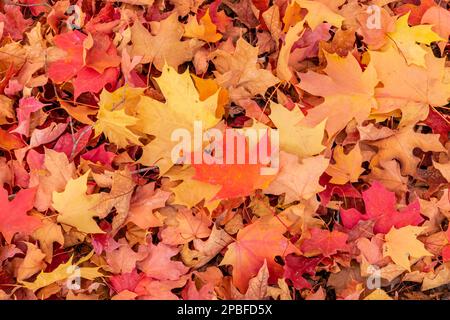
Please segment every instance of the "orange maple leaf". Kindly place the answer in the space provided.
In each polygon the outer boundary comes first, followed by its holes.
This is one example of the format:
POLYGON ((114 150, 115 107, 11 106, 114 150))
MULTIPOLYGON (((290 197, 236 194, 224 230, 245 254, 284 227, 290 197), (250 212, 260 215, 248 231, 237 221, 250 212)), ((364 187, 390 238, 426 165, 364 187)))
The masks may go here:
POLYGON ((233 284, 242 292, 246 292, 248 285, 250 279, 256 276, 266 259, 270 275, 269 282, 275 281, 283 275, 283 267, 274 260, 276 256, 284 257, 291 253, 298 252, 298 249, 283 235, 286 231, 286 227, 277 219, 272 219, 268 222, 262 222, 261 220, 247 226, 239 231, 237 237, 237 241, 229 245, 221 265, 233 265, 233 284))

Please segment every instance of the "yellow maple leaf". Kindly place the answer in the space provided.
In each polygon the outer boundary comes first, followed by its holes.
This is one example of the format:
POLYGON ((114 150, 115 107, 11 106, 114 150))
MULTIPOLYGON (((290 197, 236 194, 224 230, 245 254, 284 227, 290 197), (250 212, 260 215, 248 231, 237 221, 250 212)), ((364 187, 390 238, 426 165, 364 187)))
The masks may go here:
POLYGON ((139 122, 136 127, 143 132, 157 137, 143 148, 143 155, 139 162, 145 165, 158 165, 160 168, 160 173, 163 174, 174 164, 171 158, 172 149, 179 141, 172 141, 172 133, 176 130, 186 130, 193 135, 196 122, 201 125, 203 132, 217 124, 219 120, 216 116, 216 112, 218 97, 218 92, 202 101, 200 99, 199 94, 191 78, 188 70, 182 74, 178 74, 176 70, 166 64, 160 77, 155 79, 159 86, 166 100, 166 104, 148 97, 142 97, 137 107, 139 122))
POLYGON ((398 18, 395 25, 395 31, 387 34, 389 37, 395 44, 403 54, 409 65, 414 64, 425 67, 425 56, 428 52, 416 43, 419 43, 429 45, 433 42, 438 41, 443 41, 444 39, 434 32, 432 30, 433 25, 421 25, 409 27, 408 20, 410 13, 409 13, 398 18))
POLYGON ((138 119, 132 116, 126 114, 125 109, 113 110, 115 109, 109 110, 104 106, 101 105, 97 116, 97 120, 94 126, 95 134, 96 138, 103 132, 110 142, 116 144, 120 148, 125 148, 131 143, 137 145, 142 145, 137 135, 131 131, 128 127, 135 125, 138 121, 138 119))
POLYGON ((399 229, 392 227, 390 231, 385 236, 385 243, 383 246, 383 256, 385 257, 390 256, 394 263, 404 268, 409 271, 411 271, 411 265, 409 257, 419 259, 426 256, 434 256, 426 250, 423 243, 416 238, 425 229, 424 227, 406 226, 399 229))
POLYGON ((318 154, 326 148, 322 145, 322 141, 325 131, 325 120, 314 127, 308 127, 300 123, 304 116, 301 110, 296 106, 290 111, 282 105, 275 103, 271 103, 271 111, 270 118, 277 127, 280 135, 280 148, 289 153, 297 155, 300 159, 318 154))
POLYGON ((146 88, 135 88, 131 87, 126 83, 125 85, 112 92, 103 89, 100 95, 99 107, 110 111, 124 109, 127 114, 133 116, 136 112, 136 106, 143 95, 146 88))
POLYGON ((305 19, 312 30, 313 30, 320 24, 325 21, 339 28, 341 27, 343 22, 345 18, 331 10, 328 6, 324 4, 319 1, 301 0, 294 0, 300 7, 309 10, 305 17, 305 19))
POLYGON ((361 166, 363 159, 358 142, 353 149, 347 154, 344 153, 344 148, 341 146, 336 146, 333 153, 333 157, 335 161, 335 164, 331 164, 328 168, 326 172, 332 177, 330 183, 342 185, 348 182, 357 182, 359 177, 364 170, 361 166))
POLYGON ((85 233, 104 233, 98 226, 93 218, 98 215, 95 209, 101 198, 101 194, 86 195, 89 171, 82 176, 76 179, 70 179, 67 184, 64 191, 60 193, 56 192, 53 193, 53 208, 60 213, 57 218, 58 222, 72 226, 85 233))
POLYGON ((195 16, 191 16, 188 22, 185 27, 184 37, 191 38, 195 38, 209 42, 213 43, 218 41, 222 38, 221 34, 217 33, 217 29, 216 25, 212 21, 209 12, 209 7, 204 15, 200 20, 200 24, 195 16))
POLYGON ((33 282, 19 281, 24 287, 33 291, 34 292, 40 289, 59 281, 63 281, 69 279, 76 280, 75 277, 91 280, 99 277, 103 277, 104 275, 98 271, 100 267, 77 267, 82 263, 90 259, 94 252, 92 252, 74 264, 72 263, 73 259, 73 255, 66 263, 61 264, 55 269, 51 272, 41 272, 36 278, 33 282))

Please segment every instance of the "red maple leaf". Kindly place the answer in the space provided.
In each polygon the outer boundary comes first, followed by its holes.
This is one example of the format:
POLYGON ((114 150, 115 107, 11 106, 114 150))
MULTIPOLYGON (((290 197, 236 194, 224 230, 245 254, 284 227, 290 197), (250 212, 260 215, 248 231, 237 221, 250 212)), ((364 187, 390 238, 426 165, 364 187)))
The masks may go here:
POLYGON ((39 218, 27 215, 27 212, 33 208, 34 200, 36 192, 36 189, 26 189, 19 191, 12 201, 8 201, 8 193, 3 187, 0 191, 0 230, 7 243, 11 243, 13 236, 17 233, 22 233, 26 235, 32 234, 41 224, 41 222, 39 218))
POLYGON ((77 76, 73 82, 74 90, 74 98, 76 99, 81 94, 86 92, 97 93, 103 89, 107 84, 115 85, 119 72, 118 68, 107 68, 104 72, 100 73, 94 69, 89 67, 84 67, 78 72, 77 76))
POLYGON ((135 269, 130 273, 126 273, 112 276, 109 280, 110 283, 113 291, 115 291, 115 293, 119 293, 122 291, 127 290, 133 292, 142 278, 146 275, 142 274, 138 274, 137 270, 135 269))
POLYGON ((396 200, 394 192, 390 192, 380 183, 375 181, 370 188, 362 193, 363 199, 365 204, 366 214, 364 214, 353 208, 347 210, 342 209, 340 214, 344 227, 351 229, 361 220, 371 220, 375 222, 374 229, 374 233, 387 233, 394 226, 398 228, 410 225, 416 226, 424 221, 420 214, 420 205, 417 199, 404 208, 399 211, 396 208, 396 200))
POLYGON ((346 243, 349 235, 335 230, 331 231, 323 229, 317 228, 312 228, 311 231, 311 238, 305 240, 302 245, 301 249, 305 256, 315 256, 321 254, 325 257, 330 257, 335 254, 339 251, 343 252, 347 252, 349 249, 346 243))
POLYGON ((87 36, 79 31, 75 30, 58 35, 54 37, 54 41, 57 47, 65 51, 67 56, 54 62, 49 66, 48 73, 50 79, 57 83, 68 81, 74 77, 84 66, 84 61, 83 57, 84 53, 84 41, 87 36))
POLYGON ((450 118, 447 116, 439 113, 432 108, 430 108, 428 116, 424 121, 424 123, 432 129, 433 133, 441 135, 440 136, 440 138, 441 142, 446 143, 448 140, 448 132, 450 132, 450 126, 449 122, 450 118))
POLYGON ((311 284, 302 276, 305 274, 314 275, 318 264, 322 259, 322 257, 309 258, 302 256, 297 256, 292 254, 285 257, 284 274, 284 278, 290 280, 296 289, 300 290, 306 288, 311 288, 311 284))

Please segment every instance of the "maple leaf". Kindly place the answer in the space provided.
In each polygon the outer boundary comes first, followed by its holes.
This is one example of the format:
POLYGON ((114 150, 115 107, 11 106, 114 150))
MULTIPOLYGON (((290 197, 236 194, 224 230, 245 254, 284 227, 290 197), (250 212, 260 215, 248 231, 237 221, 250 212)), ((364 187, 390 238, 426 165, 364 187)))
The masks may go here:
POLYGON ((280 82, 270 71, 258 68, 258 48, 254 47, 241 38, 237 41, 235 50, 232 54, 223 50, 218 50, 213 53, 212 60, 217 70, 215 73, 217 83, 222 87, 226 88, 230 92, 230 96, 233 100, 237 100, 259 94, 264 95, 268 88, 280 82))
POLYGON ((411 272, 411 263, 409 258, 413 258, 420 259, 420 258, 433 255, 425 249, 424 244, 417 239, 417 236, 425 229, 422 227, 406 226, 399 229, 392 227, 389 232, 385 236, 385 243, 383 247, 383 257, 389 256, 398 265, 411 272))
POLYGON ((138 263, 138 268, 144 272, 149 277, 160 280, 178 280, 180 277, 188 272, 189 268, 185 266, 182 262, 176 261, 172 261, 171 258, 179 253, 179 249, 167 245, 163 243, 159 243, 157 246, 150 243, 147 249, 147 257, 142 261, 138 263))
POLYGON ((117 53, 117 49, 110 37, 105 33, 99 32, 95 32, 92 34, 88 34, 88 38, 89 44, 86 53, 85 62, 88 67, 93 69, 99 73, 104 73, 107 69, 117 67, 120 65, 121 59, 117 53))
POLYGON ((112 276, 108 279, 111 285, 115 292, 121 292, 126 290, 129 291, 134 291, 136 287, 140 281, 145 276, 141 273, 139 275, 136 268, 132 272, 128 273, 124 273, 112 276))
POLYGON ((69 162, 66 155, 50 149, 45 149, 45 155, 36 154, 34 150, 31 150, 28 154, 27 158, 30 168, 30 179, 29 186, 37 188, 34 205, 38 211, 45 211, 50 207, 52 200, 52 194, 54 191, 59 192, 63 191, 68 181, 74 176, 75 168, 74 164, 69 162), (30 159, 33 155, 38 158, 43 158, 34 160, 30 159))
POLYGON ((142 97, 137 106, 137 116, 140 120, 137 125, 141 131, 156 137, 154 141, 151 142, 143 148, 143 155, 139 162, 145 165, 158 165, 160 168, 160 173, 163 174, 173 165, 171 154, 173 149, 177 143, 171 139, 172 132, 177 129, 181 130, 185 129, 193 135, 195 122, 200 123, 204 131, 217 124, 219 120, 216 116, 215 112, 217 107, 217 93, 202 101, 189 74, 188 70, 182 74, 178 74, 176 70, 166 65, 160 77, 155 79, 163 94, 166 100, 166 104, 147 97, 142 97))
POLYGON ((93 253, 92 251, 91 253, 81 259, 74 264, 73 263, 73 256, 65 263, 61 264, 52 271, 50 272, 41 272, 36 278, 33 282, 29 282, 23 281, 20 282, 24 287, 31 290, 35 292, 40 289, 50 285, 58 281, 66 280, 72 277, 77 276, 84 279, 93 280, 99 277, 103 277, 104 275, 98 271, 100 267, 80 267, 76 268, 77 266, 90 259, 93 253))
MULTIPOLYGON (((310 229, 314 227, 322 227, 324 223, 316 213, 318 208, 319 204, 316 199, 311 199, 300 204, 294 205, 283 211, 276 217, 288 227, 291 234, 301 234, 300 240, 307 235, 310 229)), ((273 215, 273 213, 269 211, 270 214, 273 215)))
POLYGON ((125 113, 132 116, 136 114, 136 108, 141 98, 144 94, 145 88, 135 88, 126 83, 126 84, 118 88, 112 92, 110 92, 107 90, 103 90, 100 94, 100 100, 98 103, 100 109, 110 110, 111 111, 124 109, 125 113))
POLYGON ((419 148, 423 151, 445 152, 445 149, 439 141, 439 135, 429 134, 427 135, 415 132, 412 127, 406 127, 401 129, 394 135, 389 137, 372 143, 372 145, 378 147, 378 151, 372 159, 370 164, 372 168, 382 162, 388 161, 395 159, 399 161, 401 166, 401 173, 404 175, 414 175, 420 160, 413 155, 414 148, 419 148))
POLYGON ((263 190, 267 194, 271 194, 280 195, 285 193, 285 203, 290 203, 296 200, 305 199, 310 199, 314 194, 323 190, 324 189, 319 183, 319 178, 326 169, 329 163, 329 161, 322 156, 311 157, 303 159, 301 163, 298 162, 298 157, 282 151, 280 154, 280 166, 279 173, 266 189, 263 190))
POLYGON ((99 72, 92 68, 85 67, 78 72, 77 76, 73 82, 74 90, 74 98, 77 99, 81 94, 86 92, 97 93, 100 91, 108 84, 114 85, 116 83, 119 72, 117 68, 110 68, 106 69, 103 73, 99 73, 99 72))
POLYGON ((213 141, 218 145, 223 146, 223 158, 218 161, 215 157, 205 152, 202 155, 203 159, 203 163, 199 164, 194 163, 192 166, 195 170, 195 175, 191 178, 214 185, 220 185, 221 189, 211 200, 249 196, 255 189, 262 189, 268 186, 273 176, 260 174, 266 166, 259 163, 250 163, 250 154, 257 154, 260 149, 269 147, 265 141, 264 135, 252 150, 249 142, 245 136, 238 134, 235 136, 225 135, 222 141, 213 141), (239 156, 240 149, 234 147, 234 141, 245 140, 245 156, 243 163, 240 163, 239 156), (228 158, 235 160, 229 164, 228 158))
POLYGON ((21 233, 27 235, 31 235, 35 230, 41 226, 41 220, 36 217, 27 215, 27 212, 32 209, 36 192, 36 188, 20 190, 16 195, 12 201, 9 201, 7 191, 2 187, 0 190, 0 203, 2 204, 0 208, 0 231, 7 243, 11 243, 13 236, 17 233, 21 233))
POLYGON ((347 234, 340 232, 335 230, 331 231, 318 228, 312 228, 310 232, 311 232, 311 237, 303 242, 301 246, 302 251, 306 257, 312 257, 321 254, 325 257, 330 257, 335 254, 339 251, 344 252, 349 251, 349 248, 347 244, 348 236, 347 234))
POLYGON ((53 149, 55 151, 60 153, 64 153, 69 160, 73 160, 77 156, 85 149, 90 140, 92 131, 92 127, 87 126, 79 129, 72 137, 72 134, 66 133, 59 137, 53 149))
POLYGON ((151 227, 159 227, 163 225, 161 219, 159 219, 156 213, 152 213, 153 209, 163 208, 171 193, 160 189, 155 189, 154 183, 150 183, 146 185, 137 188, 135 193, 132 197, 128 214, 127 220, 134 223, 142 229, 147 229, 151 227))
POLYGON ((135 185, 135 183, 129 170, 126 168, 123 170, 115 170, 112 176, 112 185, 109 193, 102 193, 98 204, 96 207, 97 214, 101 217, 107 216, 113 207, 115 208, 117 213, 113 219, 112 224, 112 231, 115 232, 121 227, 128 217, 130 206, 130 202, 135 185))
POLYGON ((54 41, 57 47, 65 52, 65 57, 51 63, 48 69, 49 78, 57 83, 68 81, 74 77, 82 68, 84 64, 83 57, 85 49, 84 44, 84 40, 88 37, 77 30, 74 30, 55 36, 54 41))
POLYGON ((181 253, 185 265, 192 267, 195 269, 197 269, 203 266, 216 256, 217 254, 229 244, 233 242, 234 240, 225 230, 217 228, 214 224, 213 228, 209 237, 205 242, 199 239, 194 239, 193 242, 194 250, 190 250, 188 245, 183 246, 181 253))
POLYGON ((422 25, 410 27, 408 25, 408 21, 409 13, 398 18, 395 25, 395 31, 388 34, 389 38, 394 42, 396 46, 402 53, 408 64, 417 64, 415 65, 426 67, 425 57, 428 52, 415 43, 421 43, 429 45, 433 42, 445 40, 432 31, 432 26, 428 25, 422 25))
POLYGON ((16 129, 15 129, 10 132, 21 134, 27 137, 30 135, 30 127, 31 117, 32 113, 36 112, 46 106, 33 97, 24 98, 20 99, 19 103, 19 107, 16 112, 17 112, 17 116, 19 123, 16 129))
POLYGON ((77 228, 79 231, 87 233, 104 233, 98 226, 93 218, 98 215, 95 209, 102 197, 98 194, 87 195, 87 182, 89 174, 89 171, 83 175, 75 179, 70 179, 67 183, 63 192, 53 192, 53 199, 52 206, 59 214, 57 218, 57 221, 77 228))
POLYGON ((27 248, 26 256, 25 257, 20 265, 17 270, 17 281, 21 281, 26 279, 45 268, 45 263, 43 262, 45 255, 37 246, 31 243, 27 242, 26 244, 27 248))
POLYGON ((221 117, 224 113, 225 106, 229 103, 229 95, 227 90, 219 87, 218 83, 213 79, 206 79, 200 78, 192 74, 191 76, 197 89, 199 93, 200 100, 203 101, 214 95, 218 92, 218 99, 216 113, 217 118, 221 117))
POLYGON ((135 290, 138 296, 142 297, 143 299, 158 300, 158 299, 165 300, 176 300, 180 299, 171 291, 177 288, 182 288, 185 284, 188 279, 187 275, 177 280, 162 280, 162 281, 151 279, 153 278, 147 277, 143 278, 138 284, 135 290))
POLYGON ((207 283, 200 288, 198 289, 196 284, 194 280, 189 279, 186 286, 185 287, 182 292, 181 295, 184 300, 212 300, 217 297, 216 296, 214 292, 214 285, 211 283, 207 283))
POLYGON ((0 125, 11 123, 11 122, 16 120, 15 111, 14 113, 13 106, 13 100, 3 95, 0 95, 0 125))
POLYGON ((162 242, 169 245, 176 245, 188 243, 195 239, 199 239, 208 237, 212 231, 209 228, 211 221, 209 217, 202 211, 195 213, 185 208, 181 208, 177 213, 175 218, 176 224, 167 227, 161 231, 162 242))
POLYGON ((323 121, 313 128, 308 127, 300 124, 301 120, 304 119, 304 115, 296 106, 290 111, 279 104, 271 103, 271 111, 270 118, 277 127, 280 135, 280 149, 289 153, 296 155, 301 159, 307 157, 319 154, 325 147, 322 143, 323 135, 324 137, 325 121, 323 121))
POLYGON ((95 134, 97 137, 103 132, 111 142, 116 144, 119 147, 125 147, 132 143, 136 145, 142 145, 139 140, 139 136, 132 132, 128 127, 134 126, 138 123, 138 119, 127 114, 124 109, 114 110, 113 106, 108 107, 101 105, 97 115, 97 120, 94 126, 95 134))
POLYGON ((250 28, 255 27, 259 24, 258 20, 253 10, 254 6, 252 0, 243 0, 239 2, 234 2, 231 0, 224 0, 223 3, 227 6, 231 8, 236 14, 241 21, 250 28))
POLYGON ((326 119, 326 129, 330 137, 334 136, 338 132, 344 128, 354 117, 359 124, 367 119, 372 109, 377 109, 377 102, 374 97, 375 91, 375 87, 379 82, 376 71, 372 63, 369 64, 363 72, 353 54, 348 54, 346 58, 342 58, 336 54, 331 54, 325 53, 327 64, 324 70, 325 75, 310 71, 300 75, 301 82, 298 86, 302 89, 312 94, 324 97, 324 102, 314 108, 309 110, 307 115, 303 121, 303 123, 313 126, 317 125, 326 119))
POLYGON ((63 109, 75 119, 82 123, 87 125, 91 125, 94 123, 89 117, 97 114, 97 110, 94 109, 84 105, 78 105, 74 106, 68 103, 63 101, 59 101, 60 104, 63 109))
MULTIPOLYGON (((431 50, 427 50, 425 57, 425 68, 414 65, 408 65, 401 53, 394 48, 391 47, 384 51, 370 51, 370 57, 371 63, 376 70, 379 80, 383 83, 382 87, 376 88, 375 96, 379 104, 379 108, 376 113, 387 113, 397 109, 401 109, 402 113, 407 112, 411 104, 417 104, 428 111, 428 105, 435 106, 445 105, 450 97, 450 87, 446 75, 448 68, 445 68, 445 59, 435 58, 431 50)), ((411 113, 418 112, 414 108, 411 113)))
POLYGON ((334 184, 342 185, 348 182, 357 182, 359 177, 364 171, 364 170, 361 166, 363 160, 359 144, 356 144, 352 150, 346 154, 344 153, 344 149, 342 146, 338 146, 334 149, 333 158, 335 161, 335 163, 330 165, 326 171, 331 177, 330 182, 334 184))
POLYGON ((399 163, 395 160, 388 161, 380 161, 379 166, 373 167, 370 174, 368 178, 371 183, 378 181, 382 183, 388 190, 396 192, 397 194, 401 194, 407 191, 407 187, 408 179, 407 177, 402 176, 399 163))
POLYGON ((42 225, 35 230, 32 235, 34 239, 36 239, 39 243, 41 251, 45 254, 45 261, 49 263, 52 261, 54 244, 55 242, 62 246, 64 245, 64 238, 61 226, 60 226, 51 220, 42 216, 42 225))
POLYGON ((216 25, 212 22, 211 17, 209 13, 209 7, 205 13, 200 19, 199 23, 195 17, 191 17, 185 27, 184 37, 193 38, 197 38, 204 41, 213 43, 218 41, 222 38, 221 34, 216 33, 217 29, 216 25))
POLYGON ((352 228, 361 220, 373 220, 375 223, 374 228, 374 232, 379 233, 386 233, 394 226, 398 228, 410 225, 418 225, 425 220, 420 216, 420 205, 417 199, 404 208, 399 211, 396 208, 396 200, 394 192, 389 192, 381 183, 374 181, 369 189, 363 192, 362 195, 365 205, 366 210, 366 214, 362 214, 357 210, 353 208, 347 210, 341 209, 341 218, 344 226, 348 228, 352 228))
POLYGON ((111 269, 112 273, 131 273, 136 267, 137 261, 143 260, 146 256, 146 252, 136 252, 132 250, 126 240, 121 239, 119 242, 119 247, 114 250, 106 252, 106 261, 111 269))
POLYGON ((189 208, 194 207, 202 201, 205 200, 205 206, 209 209, 213 209, 218 205, 218 200, 212 201, 213 197, 218 193, 221 188, 221 185, 215 185, 205 182, 193 179, 196 170, 191 166, 185 168, 181 168, 175 167, 165 174, 167 176, 176 181, 182 180, 183 181, 176 186, 171 188, 171 191, 175 194, 175 198, 174 202, 178 204, 187 206, 189 208))
POLYGON ((169 17, 161 21, 156 35, 152 35, 142 24, 137 18, 131 28, 131 40, 133 44, 131 48, 131 56, 143 56, 141 63, 153 63, 158 70, 162 71, 166 63, 170 66, 176 68, 181 64, 192 59, 195 50, 201 46, 202 42, 196 39, 192 39, 185 41, 180 41, 184 32, 183 27, 178 21, 176 14, 171 14, 169 17))
POLYGON ((320 1, 300 0, 294 0, 300 7, 308 10, 307 16, 306 14, 305 19, 310 27, 313 31, 320 23, 326 21, 335 26, 340 28, 345 18, 334 12, 325 4, 320 1))
POLYGON ((0 23, 4 23, 4 31, 5 35, 9 35, 12 39, 17 40, 22 40, 24 31, 32 24, 32 19, 25 19, 23 15, 19 6, 11 5, 5 5, 0 13, 0 23))
POLYGON ((290 280, 293 284, 296 289, 300 290, 306 288, 312 288, 311 284, 302 276, 305 274, 314 275, 316 270, 315 270, 317 266, 323 258, 321 257, 309 258, 301 256, 296 256, 291 254, 287 256, 285 260, 284 273, 284 278, 290 280))
POLYGON ((251 224, 240 230, 237 236, 236 242, 229 245, 221 265, 233 265, 233 283, 241 292, 245 292, 248 287, 250 279, 256 275, 266 259, 270 275, 269 282, 272 282, 280 276, 283 272, 283 268, 275 262, 275 256, 279 256, 284 257, 291 253, 298 252, 298 249, 293 246, 288 239, 282 235, 286 232, 285 228, 277 219, 275 223, 264 223, 260 221, 251 224))

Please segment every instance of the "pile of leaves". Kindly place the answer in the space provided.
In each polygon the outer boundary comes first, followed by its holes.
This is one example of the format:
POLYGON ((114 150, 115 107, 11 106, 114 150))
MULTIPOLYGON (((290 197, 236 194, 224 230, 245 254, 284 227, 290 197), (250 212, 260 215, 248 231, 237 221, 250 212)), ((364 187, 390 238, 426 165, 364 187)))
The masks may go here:
POLYGON ((450 14, 448 1, 418 0, 119 0, 6 0, 0 2, 0 299, 446 299, 450 298, 450 204, 449 197, 450 163, 449 123, 450 75, 449 50, 450 14), (176 144, 171 135, 178 128, 194 134, 194 121, 201 121, 203 129, 268 128, 279 132, 279 171, 270 175, 261 175, 262 164, 174 164, 170 156, 176 144))

